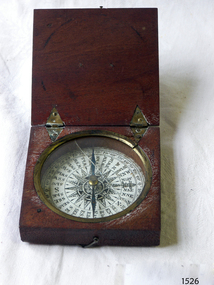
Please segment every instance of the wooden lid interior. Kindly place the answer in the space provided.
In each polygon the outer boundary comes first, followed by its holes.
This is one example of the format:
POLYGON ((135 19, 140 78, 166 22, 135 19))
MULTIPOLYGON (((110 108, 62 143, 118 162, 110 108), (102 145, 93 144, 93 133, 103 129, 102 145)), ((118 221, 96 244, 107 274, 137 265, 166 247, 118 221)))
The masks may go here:
POLYGON ((159 125, 159 90, 158 67, 158 44, 157 9, 152 8, 140 9, 39 9, 34 11, 33 61, 32 96, 32 125, 45 125, 53 107, 57 109, 65 125, 84 126, 108 125, 123 126, 129 125, 135 110, 139 106, 149 125, 159 125))

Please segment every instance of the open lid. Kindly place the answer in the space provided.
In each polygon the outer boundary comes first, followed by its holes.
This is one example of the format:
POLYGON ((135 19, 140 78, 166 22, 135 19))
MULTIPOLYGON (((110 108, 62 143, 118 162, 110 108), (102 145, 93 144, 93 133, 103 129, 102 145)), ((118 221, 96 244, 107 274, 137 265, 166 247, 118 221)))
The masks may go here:
POLYGON ((107 125, 128 126, 138 105, 149 125, 159 125, 159 94, 157 9, 153 8, 143 8, 141 9, 40 9, 34 11, 33 61, 32 96, 32 125, 45 125, 53 107, 56 108, 65 125, 86 126, 107 125))

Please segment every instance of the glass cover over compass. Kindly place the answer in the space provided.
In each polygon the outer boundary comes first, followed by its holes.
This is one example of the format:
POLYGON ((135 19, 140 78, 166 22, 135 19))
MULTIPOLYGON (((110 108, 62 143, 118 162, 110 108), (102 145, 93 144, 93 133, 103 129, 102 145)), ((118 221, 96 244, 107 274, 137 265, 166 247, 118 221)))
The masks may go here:
POLYGON ((93 136, 86 133, 77 137, 70 135, 54 143, 43 152, 35 168, 34 181, 38 194, 43 201, 50 209, 64 217, 78 221, 85 222, 99 222, 106 221, 123 216, 138 206, 146 196, 150 188, 152 176, 150 164, 146 155, 135 143, 125 139, 125 137, 119 136, 119 141, 117 136, 112 133, 105 132, 104 136, 101 134, 93 136))

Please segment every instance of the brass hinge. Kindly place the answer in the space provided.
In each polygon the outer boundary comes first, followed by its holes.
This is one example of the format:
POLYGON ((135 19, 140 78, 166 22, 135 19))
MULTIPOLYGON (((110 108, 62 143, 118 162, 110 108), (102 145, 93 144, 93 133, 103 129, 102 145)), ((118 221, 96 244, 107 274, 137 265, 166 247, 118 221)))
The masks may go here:
POLYGON ((130 126, 134 136, 136 142, 139 142, 142 137, 146 131, 148 126, 148 123, 140 108, 137 106, 135 110, 134 114, 130 123, 130 126))
POLYGON ((65 125, 60 116, 56 108, 54 107, 51 111, 50 116, 48 118, 45 126, 51 139, 51 141, 55 141, 59 135, 62 131, 65 125))

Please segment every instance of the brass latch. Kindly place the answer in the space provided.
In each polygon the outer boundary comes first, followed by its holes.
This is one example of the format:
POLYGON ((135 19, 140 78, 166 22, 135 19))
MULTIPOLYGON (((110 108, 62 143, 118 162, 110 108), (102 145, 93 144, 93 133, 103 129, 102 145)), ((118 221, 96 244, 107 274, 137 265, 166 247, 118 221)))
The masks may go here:
POLYGON ((142 112, 140 108, 137 106, 135 110, 134 114, 130 123, 130 126, 134 136, 136 142, 139 142, 142 137, 146 131, 148 126, 148 124, 145 117, 142 112))
POLYGON ((65 125, 60 116, 56 108, 54 107, 51 112, 49 118, 48 118, 45 126, 48 132, 51 139, 51 141, 55 141, 59 135, 62 131, 65 125))

